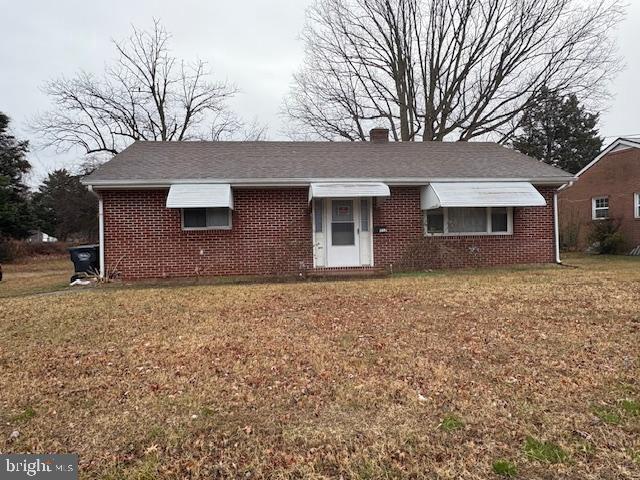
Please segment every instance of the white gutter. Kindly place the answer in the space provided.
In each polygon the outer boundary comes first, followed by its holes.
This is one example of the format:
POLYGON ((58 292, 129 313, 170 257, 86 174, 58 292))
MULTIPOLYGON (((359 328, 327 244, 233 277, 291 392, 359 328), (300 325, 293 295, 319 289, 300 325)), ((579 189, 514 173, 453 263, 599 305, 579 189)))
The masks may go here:
POLYGON ((558 196, 557 191, 554 191, 553 202, 554 212, 553 210, 554 220, 554 232, 555 254, 555 262, 558 264, 562 264, 560 257, 559 235, 558 216, 558 196))
POLYGON ((200 179, 176 179, 124 180, 101 180, 81 179, 82 184, 105 189, 158 188, 168 188, 173 184, 186 183, 190 184, 213 183, 227 183, 234 187, 307 187, 312 183, 375 182, 383 182, 389 185, 423 186, 430 183, 439 182, 527 182, 537 185, 561 185, 576 179, 564 177, 530 178, 462 178, 458 177, 448 178, 431 178, 407 177, 385 178, 348 178, 297 178, 243 179, 220 178, 200 179))

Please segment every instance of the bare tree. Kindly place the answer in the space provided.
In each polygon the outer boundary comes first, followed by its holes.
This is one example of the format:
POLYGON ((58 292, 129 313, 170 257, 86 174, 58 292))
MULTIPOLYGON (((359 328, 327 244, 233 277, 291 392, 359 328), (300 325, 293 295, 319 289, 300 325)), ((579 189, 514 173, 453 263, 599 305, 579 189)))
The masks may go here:
POLYGON ((370 125, 387 124, 396 140, 464 140, 489 136, 498 141, 507 141, 518 127, 524 108, 534 102, 543 90, 565 94, 572 93, 591 103, 604 98, 607 82, 616 72, 620 64, 609 32, 624 12, 619 0, 319 0, 309 11, 303 37, 306 46, 304 67, 294 77, 294 83, 283 109, 296 124, 302 135, 331 139, 366 140, 370 125))
POLYGON ((195 139, 222 139, 240 134, 245 126, 228 107, 227 102, 238 90, 225 81, 212 81, 205 62, 188 63, 177 59, 170 53, 169 44, 170 36, 158 21, 154 21, 153 30, 148 32, 134 28, 131 36, 124 42, 114 42, 119 60, 106 68, 102 78, 83 72, 72 78, 60 78, 51 81, 43 88, 53 101, 54 108, 36 119, 32 126, 43 138, 44 146, 52 146, 62 151, 78 146, 88 154, 99 152, 115 154, 135 140, 177 141, 195 139))

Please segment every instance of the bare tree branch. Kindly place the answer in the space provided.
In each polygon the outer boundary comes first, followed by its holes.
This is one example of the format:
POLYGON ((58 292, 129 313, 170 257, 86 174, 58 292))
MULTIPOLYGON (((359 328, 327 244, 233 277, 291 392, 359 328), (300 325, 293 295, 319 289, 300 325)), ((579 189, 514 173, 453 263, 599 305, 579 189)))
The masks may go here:
POLYGON ((387 124, 396 140, 466 140, 489 136, 505 142, 518 127, 524 108, 537 100, 544 89, 563 94, 576 94, 593 108, 606 96, 606 86, 621 66, 609 33, 624 12, 620 0, 318 0, 309 11, 303 37, 306 46, 304 67, 294 77, 294 84, 282 108, 300 133, 327 139, 365 140, 368 128, 387 124))
POLYGON ((159 21, 155 21, 151 32, 134 29, 130 37, 123 42, 114 42, 118 57, 116 62, 106 68, 102 79, 81 71, 75 78, 58 78, 47 83, 44 88, 53 103, 53 108, 36 119, 31 126, 43 137, 43 146, 65 151, 78 146, 88 154, 99 152, 116 154, 134 140, 149 140, 168 141, 242 136, 246 127, 229 109, 227 102, 238 90, 227 82, 210 80, 211 75, 204 62, 189 63, 177 60, 170 52, 169 45, 170 36, 159 21))

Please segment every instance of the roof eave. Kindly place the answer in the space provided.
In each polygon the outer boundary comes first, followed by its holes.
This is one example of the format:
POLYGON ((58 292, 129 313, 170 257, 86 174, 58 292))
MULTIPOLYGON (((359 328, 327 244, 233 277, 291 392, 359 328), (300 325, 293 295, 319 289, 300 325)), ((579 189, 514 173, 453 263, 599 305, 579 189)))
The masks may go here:
POLYGON ((338 183, 343 182, 383 182, 391 186, 420 186, 435 182, 527 182, 537 185, 558 186, 575 181, 577 178, 573 176, 558 176, 556 177, 512 177, 490 178, 439 177, 428 178, 410 177, 386 178, 300 178, 238 179, 220 178, 198 179, 161 179, 93 180, 87 177, 82 179, 82 183, 95 189, 138 189, 169 188, 172 184, 183 183, 222 183, 229 184, 233 187, 308 187, 311 183, 330 182, 338 183))

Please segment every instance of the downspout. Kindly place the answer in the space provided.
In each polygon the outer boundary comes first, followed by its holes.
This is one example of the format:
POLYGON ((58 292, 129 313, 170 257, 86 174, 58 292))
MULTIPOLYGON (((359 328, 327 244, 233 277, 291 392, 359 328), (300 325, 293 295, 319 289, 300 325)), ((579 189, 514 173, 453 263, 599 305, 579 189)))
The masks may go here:
POLYGON ((101 279, 105 279, 105 267, 104 244, 104 219, 103 200, 101 195, 95 191, 91 185, 89 185, 88 190, 98 197, 99 202, 98 206, 99 234, 99 275, 101 279))
POLYGON ((554 232, 555 254, 555 262, 558 264, 562 264, 560 257, 559 235, 558 216, 558 195, 556 190, 553 197, 554 215, 554 232))
POLYGON ((99 211, 98 213, 99 219, 99 270, 100 268, 99 274, 101 279, 105 279, 105 265, 104 242, 104 222, 103 201, 102 196, 98 194, 99 204, 99 211))

